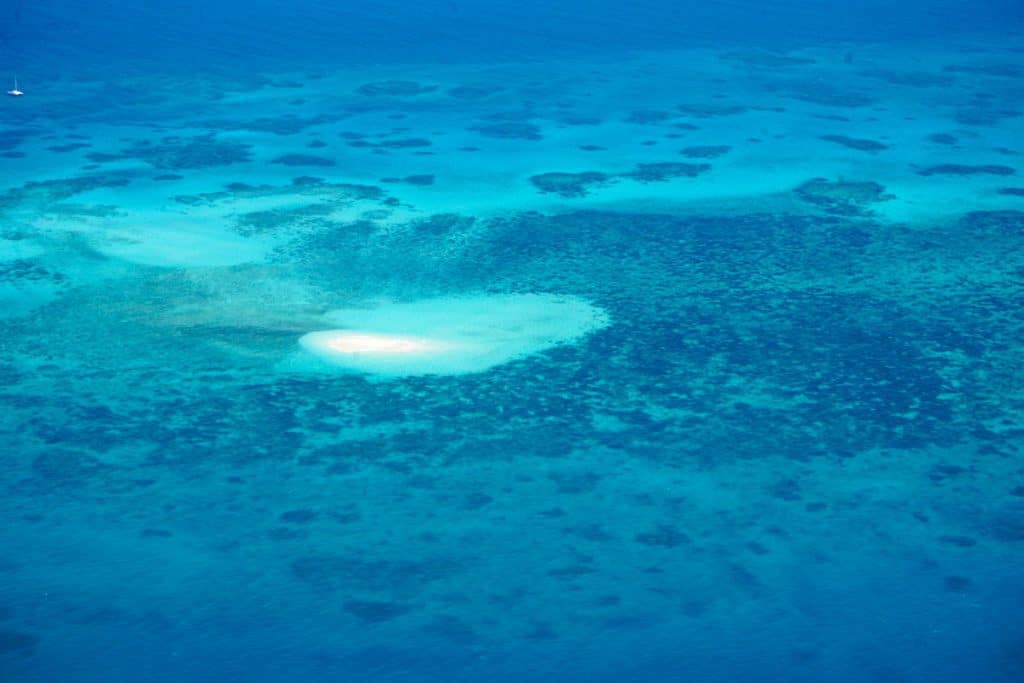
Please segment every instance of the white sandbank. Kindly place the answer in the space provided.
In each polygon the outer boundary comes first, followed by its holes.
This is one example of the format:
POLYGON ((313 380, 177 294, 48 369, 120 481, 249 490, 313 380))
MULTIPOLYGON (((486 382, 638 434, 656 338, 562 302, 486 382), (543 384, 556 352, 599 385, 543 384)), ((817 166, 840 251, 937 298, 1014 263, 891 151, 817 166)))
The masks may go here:
POLYGON ((549 294, 518 294, 436 298, 407 303, 381 302, 366 308, 334 310, 322 316, 326 329, 311 332, 299 338, 300 351, 281 365, 284 371, 312 372, 335 371, 364 373, 385 377, 437 374, 452 375, 481 372, 500 364, 576 340, 607 325, 608 317, 604 311, 579 298, 549 294))

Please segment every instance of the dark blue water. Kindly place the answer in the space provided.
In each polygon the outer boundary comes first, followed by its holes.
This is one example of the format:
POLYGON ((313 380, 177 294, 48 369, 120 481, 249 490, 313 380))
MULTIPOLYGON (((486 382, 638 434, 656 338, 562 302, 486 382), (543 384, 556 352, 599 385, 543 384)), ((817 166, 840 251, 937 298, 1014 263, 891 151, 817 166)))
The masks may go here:
POLYGON ((637 2, 243 3, 7 0, 0 8, 0 76, 25 92, 0 103, 0 680, 13 682, 328 681, 1010 682, 1024 679, 1024 217, 1024 7, 1018 2, 637 2))

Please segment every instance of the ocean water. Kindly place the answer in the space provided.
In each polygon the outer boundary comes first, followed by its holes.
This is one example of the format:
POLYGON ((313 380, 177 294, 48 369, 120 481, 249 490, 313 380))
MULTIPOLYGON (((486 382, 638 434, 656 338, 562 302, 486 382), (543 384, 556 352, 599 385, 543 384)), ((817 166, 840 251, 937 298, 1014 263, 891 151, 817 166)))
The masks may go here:
POLYGON ((350 2, 7 0, 0 7, 0 73, 26 93, 0 102, 0 681, 21 683, 602 681, 1004 683, 1024 680, 1024 6, 1012 0, 703 2, 350 2))

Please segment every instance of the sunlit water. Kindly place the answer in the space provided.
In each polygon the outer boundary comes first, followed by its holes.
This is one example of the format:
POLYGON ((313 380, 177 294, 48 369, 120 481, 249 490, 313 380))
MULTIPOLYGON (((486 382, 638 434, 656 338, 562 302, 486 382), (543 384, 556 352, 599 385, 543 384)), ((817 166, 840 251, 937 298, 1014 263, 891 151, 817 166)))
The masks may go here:
POLYGON ((250 681, 763 681, 1010 682, 1024 679, 1024 345, 1023 39, 993 4, 881 19, 876 2, 830 14, 820 3, 782 3, 764 22, 745 4, 692 7, 692 22, 658 24, 659 11, 680 19, 685 6, 598 4, 586 15, 558 6, 416 8, 397 3, 299 13, 271 3, 97 8, 69 2, 11 7, 5 45, 25 95, 0 104, 0 679, 19 682, 250 681))

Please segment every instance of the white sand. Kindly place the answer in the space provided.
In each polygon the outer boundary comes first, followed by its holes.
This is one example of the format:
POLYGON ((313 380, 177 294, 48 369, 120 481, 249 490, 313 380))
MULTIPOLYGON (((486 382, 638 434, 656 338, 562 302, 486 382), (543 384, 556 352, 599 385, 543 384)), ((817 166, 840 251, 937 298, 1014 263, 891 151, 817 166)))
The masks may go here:
POLYGON ((607 325, 608 318, 604 311, 578 298, 546 294, 526 294, 438 298, 409 303, 381 302, 371 308, 335 310, 323 316, 324 323, 335 328, 311 332, 300 339, 301 351, 281 366, 283 371, 345 371, 366 373, 383 377, 435 374, 449 375, 481 372, 500 364, 576 340, 607 325))

